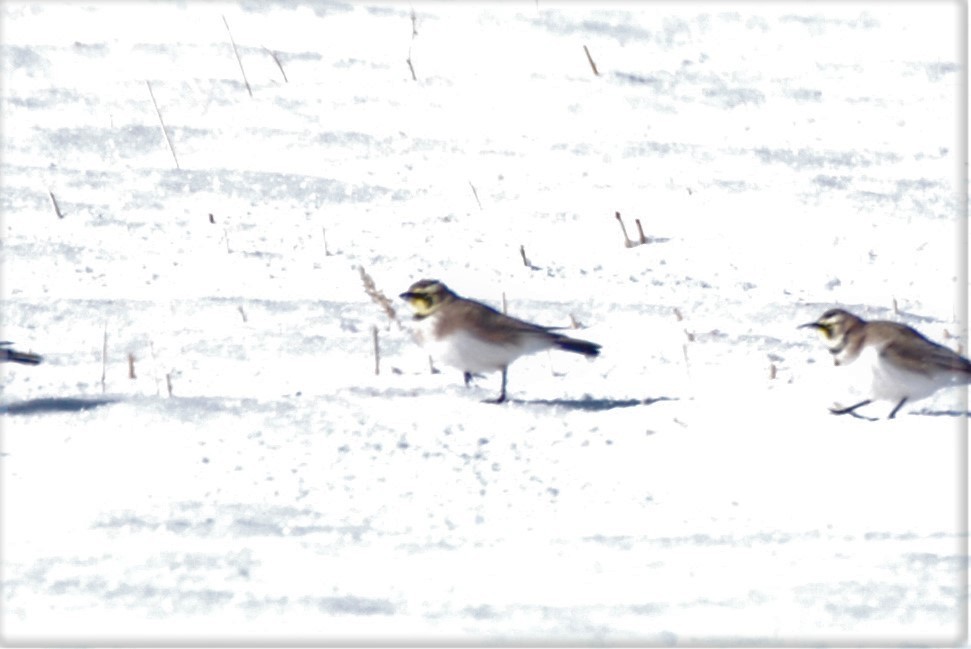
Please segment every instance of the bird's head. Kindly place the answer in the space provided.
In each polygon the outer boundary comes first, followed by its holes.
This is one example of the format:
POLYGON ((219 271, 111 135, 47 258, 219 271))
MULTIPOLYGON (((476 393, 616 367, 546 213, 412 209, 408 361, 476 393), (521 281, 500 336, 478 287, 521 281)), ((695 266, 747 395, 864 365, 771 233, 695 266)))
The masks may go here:
POLYGON ((401 298, 408 302, 415 312, 415 318, 420 319, 432 314, 449 300, 454 299, 455 295, 446 285, 437 280, 422 279, 412 284, 407 291, 400 294, 401 298))
POLYGON ((800 325, 800 328, 813 328, 818 330, 831 349, 842 349, 848 331, 855 328, 863 323, 861 319, 842 309, 830 309, 821 315, 816 321, 800 325))

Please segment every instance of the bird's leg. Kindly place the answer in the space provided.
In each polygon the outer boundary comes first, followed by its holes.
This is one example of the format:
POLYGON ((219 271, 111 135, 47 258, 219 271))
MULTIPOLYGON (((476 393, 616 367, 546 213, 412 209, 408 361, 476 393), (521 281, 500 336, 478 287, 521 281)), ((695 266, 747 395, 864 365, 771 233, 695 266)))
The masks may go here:
POLYGON ((500 394, 496 399, 492 400, 487 400, 487 402, 496 404, 503 403, 506 399, 507 370, 506 368, 502 368, 501 386, 501 390, 500 394))
POLYGON ((897 413, 907 400, 907 397, 903 397, 899 402, 893 409, 889 415, 887 419, 893 419, 897 413))
POLYGON ((838 409, 830 408, 830 412, 837 415, 850 414, 855 414, 855 410, 859 408, 872 402, 872 399, 867 399, 852 406, 845 408, 838 409))
POLYGON ((473 378, 473 377, 472 373, 466 371, 465 373, 464 371, 464 381, 467 388, 470 384, 473 378))

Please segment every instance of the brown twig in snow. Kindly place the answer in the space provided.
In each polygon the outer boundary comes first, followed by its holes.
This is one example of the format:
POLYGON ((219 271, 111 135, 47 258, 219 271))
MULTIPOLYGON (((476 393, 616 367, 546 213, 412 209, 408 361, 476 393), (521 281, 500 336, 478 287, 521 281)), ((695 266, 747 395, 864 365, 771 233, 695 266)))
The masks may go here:
POLYGON ((63 219, 64 215, 60 208, 56 199, 52 191, 49 191, 49 196, 56 214, 59 218, 63 219))
POLYGON ((533 268, 532 264, 531 264, 526 255, 524 245, 521 244, 519 249, 522 260, 524 265, 528 268, 533 268))
POLYGON ((269 54, 276 64, 280 71, 282 76, 285 83, 288 83, 288 79, 282 64, 276 52, 270 50, 264 46, 262 46, 264 50, 269 54))
POLYGON ((105 320, 103 337, 102 360, 102 374, 101 379, 102 393, 106 393, 106 371, 108 340, 108 322, 105 320))
POLYGON ((129 352, 128 357, 129 375, 129 379, 136 380, 135 367, 135 358, 133 353, 129 352))
POLYGON ((253 94, 249 83, 239 54, 238 49, 225 16, 223 15, 222 17, 228 33, 236 60, 237 60, 244 82, 249 95, 252 99, 253 94))
POLYGON ((146 84, 154 107, 157 115, 164 138, 173 157, 177 169, 181 168, 172 142, 170 138, 152 89, 150 82, 146 79, 146 84))
POLYGON ((469 184, 472 191, 475 199, 480 210, 484 209, 483 208, 476 189, 474 185, 469 180, 469 184))
POLYGON ((639 244, 645 244, 649 243, 649 239, 645 236, 640 219, 634 219, 639 233, 639 244))
POLYGON ((377 325, 372 325, 373 353, 374 351, 374 371, 375 375, 380 375, 380 357, 379 334, 377 325))
POLYGON ((359 266, 359 270, 366 294, 370 297, 372 301, 376 304, 383 310, 390 320, 396 322, 400 328, 401 324, 397 317, 396 312, 389 298, 378 289, 370 275, 366 272, 363 266, 359 266))
POLYGON ((622 230, 624 237, 624 244, 626 248, 631 248, 638 245, 630 239, 627 233, 626 228, 624 224, 619 211, 615 211, 615 217, 619 224, 622 230))
POLYGON ((325 256, 331 256, 331 252, 329 251, 326 234, 326 229, 322 227, 322 233, 323 237, 324 247, 325 256))
POLYGON ((600 74, 598 70, 586 45, 583 46, 585 54, 594 74, 597 76, 600 74))
POLYGON ((410 70, 413 81, 417 81, 416 73, 412 62, 411 55, 411 47, 409 46, 408 56, 406 62, 410 70))

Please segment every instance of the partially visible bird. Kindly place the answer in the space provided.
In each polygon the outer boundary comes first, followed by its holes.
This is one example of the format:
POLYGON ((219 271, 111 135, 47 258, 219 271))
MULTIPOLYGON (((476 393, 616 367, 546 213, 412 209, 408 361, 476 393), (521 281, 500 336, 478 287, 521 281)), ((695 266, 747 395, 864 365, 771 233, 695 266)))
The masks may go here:
POLYGON ((971 384, 971 361, 948 348, 932 341, 911 327, 896 322, 880 320, 867 321, 842 309, 830 309, 817 320, 799 326, 814 328, 820 332, 838 367, 861 361, 870 365, 871 384, 865 387, 872 396, 850 407, 830 410, 835 414, 849 414, 876 399, 888 400, 896 404, 887 418, 893 418, 906 402, 928 397, 943 387, 971 384))
POLYGON ((36 365, 42 361, 42 357, 36 354, 29 352, 20 352, 15 350, 10 347, 13 343, 5 341, 0 343, 0 362, 15 362, 23 364, 36 365))
POLYGON ((506 401, 507 367, 520 356, 553 348, 593 357, 599 354, 601 346, 595 343, 570 337, 554 331, 555 328, 536 325, 507 315, 485 304, 459 296, 440 281, 424 279, 416 282, 400 295, 415 310, 414 319, 421 323, 423 342, 433 356, 445 364, 461 370, 467 385, 476 372, 502 371, 501 391, 495 403, 506 401))

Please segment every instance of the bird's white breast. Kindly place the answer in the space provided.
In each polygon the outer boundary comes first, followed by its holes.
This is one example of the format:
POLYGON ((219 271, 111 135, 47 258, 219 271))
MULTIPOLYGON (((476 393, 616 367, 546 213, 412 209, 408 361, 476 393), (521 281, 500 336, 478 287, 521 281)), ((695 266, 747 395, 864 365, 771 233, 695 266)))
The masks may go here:
POLYGON ((878 350, 872 346, 866 346, 854 364, 870 376, 872 396, 877 399, 897 401, 905 397, 911 400, 916 400, 926 398, 941 388, 953 384, 952 373, 944 371, 928 374, 911 370, 880 356, 878 350))
POLYGON ((435 340, 433 318, 429 317, 421 321, 422 342, 425 348, 437 361, 465 372, 476 373, 498 371, 509 365, 520 356, 549 348, 552 342, 544 336, 526 336, 517 344, 502 344, 484 340, 462 330, 455 330, 443 339, 435 340))

